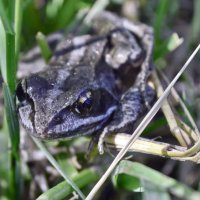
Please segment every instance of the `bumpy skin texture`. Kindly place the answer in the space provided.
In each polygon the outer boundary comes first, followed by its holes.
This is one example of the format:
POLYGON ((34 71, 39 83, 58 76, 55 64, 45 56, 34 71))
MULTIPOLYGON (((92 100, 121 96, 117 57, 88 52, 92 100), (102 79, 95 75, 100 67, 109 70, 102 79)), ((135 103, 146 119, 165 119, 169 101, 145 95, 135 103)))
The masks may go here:
MULTIPOLYGON (((18 112, 21 123, 26 130, 31 134, 37 137, 45 139, 50 139, 76 136, 94 133, 98 131, 102 131, 104 135, 110 132, 122 131, 129 132, 133 129, 134 122, 146 111, 146 105, 150 105, 153 101, 155 96, 154 90, 149 87, 146 82, 151 70, 151 56, 153 45, 153 34, 151 28, 143 24, 134 24, 128 21, 108 12, 102 12, 93 19, 91 30, 91 34, 73 37, 70 37, 62 41, 58 42, 54 50, 54 55, 45 70, 39 73, 33 74, 22 80, 17 89, 17 96, 19 101, 18 112)), ((102 136, 100 144, 103 142, 102 136)))

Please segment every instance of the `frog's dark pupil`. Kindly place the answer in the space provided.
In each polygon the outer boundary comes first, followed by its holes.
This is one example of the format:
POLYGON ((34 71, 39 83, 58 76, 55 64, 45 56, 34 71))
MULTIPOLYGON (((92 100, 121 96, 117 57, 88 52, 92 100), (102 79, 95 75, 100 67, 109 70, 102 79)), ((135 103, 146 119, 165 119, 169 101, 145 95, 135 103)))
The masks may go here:
POLYGON ((93 101, 92 92, 88 90, 86 91, 85 91, 80 94, 75 106, 75 109, 77 113, 82 114, 89 114, 89 113, 91 110, 93 103, 93 101))
POLYGON ((92 98, 87 98, 89 99, 86 99, 84 103, 82 105, 84 108, 89 109, 91 108, 92 102, 92 98))

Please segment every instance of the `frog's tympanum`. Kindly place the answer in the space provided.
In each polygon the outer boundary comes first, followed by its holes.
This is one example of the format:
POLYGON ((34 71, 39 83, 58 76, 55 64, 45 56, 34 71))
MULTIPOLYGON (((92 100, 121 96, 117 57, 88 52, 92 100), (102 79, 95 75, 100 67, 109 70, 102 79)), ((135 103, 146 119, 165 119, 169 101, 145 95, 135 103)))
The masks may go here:
MULTIPOLYGON (((54 48, 54 54, 49 63, 47 68, 41 72, 33 74, 23 79, 19 84, 16 92, 19 101, 18 110, 19 119, 24 128, 32 135, 44 139, 52 139, 102 133, 104 137, 105 134, 113 132, 119 132, 132 133, 134 124, 153 102, 155 96, 155 92, 147 83, 147 79, 152 69, 152 61, 153 33, 152 28, 140 23, 136 24, 108 12, 102 12, 93 19, 91 29, 87 35, 75 36, 70 36, 58 42, 54 48)), ((99 150, 102 152, 103 137, 99 143, 99 150)))

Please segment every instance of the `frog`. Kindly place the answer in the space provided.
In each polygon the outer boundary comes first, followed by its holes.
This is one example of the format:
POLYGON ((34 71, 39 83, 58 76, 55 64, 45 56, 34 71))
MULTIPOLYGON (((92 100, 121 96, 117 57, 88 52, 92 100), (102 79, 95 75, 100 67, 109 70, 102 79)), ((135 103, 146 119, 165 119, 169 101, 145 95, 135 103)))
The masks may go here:
MULTIPOLYGON (((71 35, 56 41, 53 50, 53 56, 43 70, 31 74, 21 80, 16 89, 16 94, 18 101, 18 106, 17 111, 20 123, 29 134, 43 140, 69 138, 88 135, 98 139, 98 148, 101 155, 104 151, 104 139, 107 134, 123 132, 128 133, 132 133, 136 123, 140 119, 153 103, 155 99, 155 90, 148 84, 148 80, 153 68, 152 55, 154 40, 153 29, 149 26, 140 22, 133 22, 108 11, 104 11, 97 14, 93 18, 88 33, 80 35, 71 35)), ((37 66, 41 62, 35 62, 37 66)), ((34 66, 33 60, 32 66, 34 66)))

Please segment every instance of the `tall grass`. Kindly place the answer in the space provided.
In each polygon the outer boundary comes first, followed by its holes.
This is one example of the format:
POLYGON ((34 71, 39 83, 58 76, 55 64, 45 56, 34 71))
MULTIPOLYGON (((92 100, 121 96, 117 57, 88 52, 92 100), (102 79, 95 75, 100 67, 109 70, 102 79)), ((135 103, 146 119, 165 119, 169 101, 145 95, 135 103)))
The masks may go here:
MULTIPOLYGON (((8 157, 9 155, 9 169, 8 198, 13 199, 23 199, 20 195, 21 191, 22 180, 20 150, 19 146, 20 142, 19 127, 16 114, 15 96, 16 80, 16 72, 20 48, 21 43, 24 49, 33 44, 36 33, 38 30, 46 34, 59 30, 71 24, 73 25, 76 14, 81 8, 88 8, 92 3, 88 0, 77 0, 75 4, 73 0, 63 1, 47 1, 42 13, 40 9, 36 10, 34 6, 34 1, 11 0, 7 1, 0 0, 0 58, 1 72, 4 81, 3 88, 4 102, 5 100, 6 123, 8 128, 9 146, 8 157), (24 25, 24 32, 27 36, 23 38, 21 36, 22 12, 25 16, 24 25)), ((74 166, 70 165, 69 158, 66 163, 66 157, 62 158, 58 154, 56 160, 47 152, 46 145, 39 141, 39 146, 46 157, 54 166, 57 170, 66 180, 50 187, 50 189, 39 196, 38 199, 62 199, 72 194, 73 190, 76 190, 80 197, 84 200, 84 196, 80 190, 87 187, 86 193, 83 189, 86 195, 99 177, 96 169, 91 168, 76 170, 74 166), (65 177, 69 174, 69 179, 65 177), (71 183, 71 178, 75 182, 71 183), (63 167, 61 163, 65 163, 63 167), (76 189, 78 185, 78 191, 76 189), (75 170, 75 175, 73 174, 75 170)), ((172 35, 169 39, 163 42, 161 38, 163 27, 167 19, 168 13, 172 6, 175 2, 169 4, 168 0, 158 1, 153 24, 155 32, 155 45, 154 58, 156 60, 161 58, 178 46, 182 41, 176 35, 172 35)), ((126 163, 123 160, 118 166, 113 178, 121 176, 120 168, 124 169, 122 177, 126 173, 137 178, 142 182, 144 178, 142 174, 145 174, 145 178, 152 180, 152 184, 157 181, 155 173, 148 175, 148 169, 143 166, 140 173, 133 174, 135 169, 142 167, 136 163, 126 163)), ((195 0, 195 15, 193 21, 193 30, 194 38, 197 39, 199 31, 198 19, 199 13, 199 1, 195 0)), ((128 178, 122 182, 118 182, 116 187, 122 186, 122 188, 133 191, 135 188, 130 184, 134 185, 136 181, 128 178)), ((161 195, 159 199, 168 199, 168 189, 171 189, 171 185, 166 187, 161 184, 160 187, 155 189, 157 192, 163 189, 167 198, 161 195)), ((42 41, 46 39, 40 33, 37 37, 41 49, 48 49, 47 45, 42 41)), ((181 188, 181 196, 184 196, 185 186, 180 185, 180 183, 173 180, 176 185, 175 192, 176 195, 180 186, 181 188)), ((90 13, 85 19, 86 23, 91 20, 91 15, 95 15, 96 7, 94 6, 90 13)), ((51 51, 41 51, 45 53, 43 56, 47 62, 51 55, 51 51)), ((146 189, 145 194, 149 195, 153 191, 148 191, 144 184, 138 184, 146 189)), ((123 0, 112 0, 119 5, 123 4, 123 0)), ((63 147, 64 146, 73 144, 71 143, 62 143, 63 147)), ((159 177, 169 180, 160 173, 159 177)), ((148 7, 150 1, 144 1, 148 7)), ((95 1, 98 2, 108 2, 107 0, 103 1, 95 1)), ((105 166, 100 166, 102 171, 105 166)), ((195 192, 191 190, 191 193, 195 192)))
POLYGON ((19 40, 21 20, 21 1, 19 0, 14 1, 10 1, 7 3, 7 7, 5 7, 4 2, 0 0, 0 23, 1 47, 0 53, 1 53, 0 57, 1 61, 1 70, 3 78, 4 83, 3 84, 3 91, 5 107, 5 111, 6 121, 8 129, 9 135, 9 188, 10 190, 9 195, 11 199, 20 199, 21 182, 20 161, 20 153, 19 146, 20 142, 19 127, 16 112, 15 98, 16 78, 16 73, 18 56, 19 48, 19 40))

